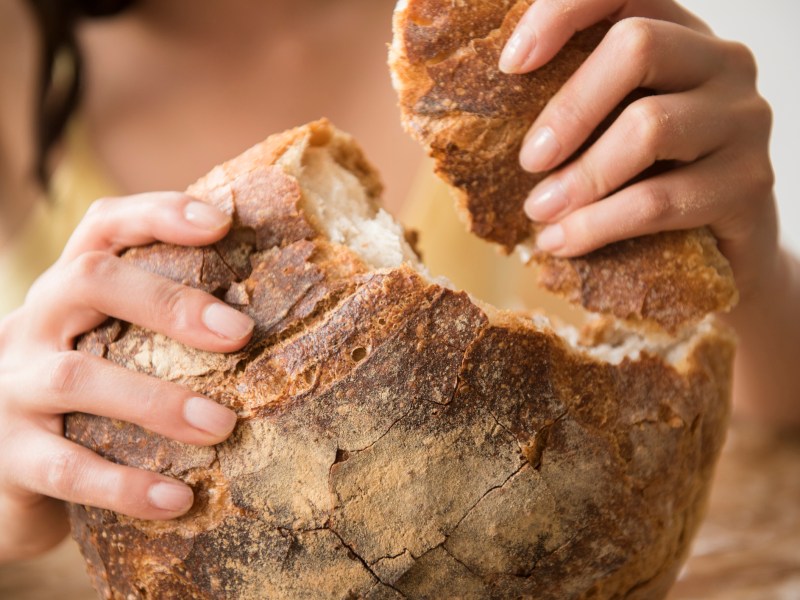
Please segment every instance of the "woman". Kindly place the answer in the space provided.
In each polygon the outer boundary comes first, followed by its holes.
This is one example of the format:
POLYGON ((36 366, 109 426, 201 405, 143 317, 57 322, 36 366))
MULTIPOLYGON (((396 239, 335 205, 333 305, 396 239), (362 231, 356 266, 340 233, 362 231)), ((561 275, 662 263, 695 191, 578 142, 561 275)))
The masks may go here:
MULTIPOLYGON (((800 338, 792 308, 800 301, 800 264, 779 246, 768 150, 771 111, 756 92, 754 60, 744 47, 715 38, 706 25, 671 0, 538 0, 527 12, 503 54, 500 67, 507 72, 527 72, 547 63, 573 32, 606 18, 617 22, 606 39, 535 123, 519 159, 529 171, 559 168, 532 192, 526 208, 531 218, 551 224, 538 239, 543 249, 562 256, 577 255, 616 240, 658 230, 710 225, 732 265, 742 295, 739 307, 727 318, 741 337, 735 394, 740 409, 767 420, 800 422, 800 376, 770 356, 789 354, 800 338), (578 162, 562 164, 624 95, 640 85, 661 93, 633 104, 578 162), (668 173, 626 185, 655 160, 678 161, 668 173)), ((265 135, 325 115, 361 140, 372 159, 383 168, 395 210, 420 153, 400 130, 384 64, 392 3, 372 0, 294 0, 215 2, 139 0, 118 17, 81 26, 76 36, 86 60, 87 83, 80 107, 52 147, 34 146, 31 124, 36 121, 32 65, 4 64, 2 89, 14 89, 2 105, 2 168, 6 256, 24 264, 24 230, 37 220, 54 222, 30 177, 36 165, 55 193, 65 163, 74 176, 90 153, 88 172, 108 174, 97 195, 183 188, 197 176, 265 135)), ((121 248, 157 240, 186 245, 208 244, 223 236, 231 223, 224 215, 177 192, 150 192, 94 202, 52 267, 34 282, 23 304, 0 324, 0 493, 0 562, 41 554, 67 535, 62 500, 100 506, 145 519, 170 519, 186 512, 194 500, 189 487, 155 474, 109 463, 63 439, 63 413, 78 410, 128 420, 187 443, 212 445, 228 437, 236 421, 233 412, 180 387, 129 372, 73 352, 75 338, 110 315, 154 329, 197 348, 222 352, 237 350, 249 340, 252 322, 211 297, 126 266, 114 256, 121 248)), ((18 49, 0 48, 5 61, 36 42, 21 5, 4 6, 2 42, 18 49)))

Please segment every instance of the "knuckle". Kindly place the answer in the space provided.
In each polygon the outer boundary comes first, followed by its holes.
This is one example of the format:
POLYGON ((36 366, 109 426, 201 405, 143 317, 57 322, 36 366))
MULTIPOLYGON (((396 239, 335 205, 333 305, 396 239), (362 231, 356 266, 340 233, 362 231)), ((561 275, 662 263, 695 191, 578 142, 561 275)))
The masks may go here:
POLYGON ((592 202, 599 199, 609 191, 608 184, 602 169, 596 169, 586 157, 578 159, 571 170, 571 179, 573 184, 568 187, 578 190, 576 196, 580 205, 592 202))
POLYGON ((71 262, 69 270, 67 274, 71 282, 82 282, 88 280, 96 280, 105 278, 114 264, 114 257, 103 252, 97 251, 91 251, 80 255, 71 262))
POLYGON ((115 203, 113 198, 103 197, 97 199, 91 203, 86 213, 86 217, 95 218, 101 217, 108 212, 115 203))
POLYGON ((768 135, 772 128, 773 120, 773 111, 771 105, 762 97, 758 95, 752 104, 751 111, 753 125, 759 130, 767 134, 768 135))
POLYGON ((654 52, 656 43, 652 24, 647 18, 631 17, 622 20, 613 25, 610 31, 610 35, 625 57, 643 65, 647 63, 654 52))
POLYGON ((151 305, 154 312, 153 317, 156 322, 166 322, 170 323, 172 327, 178 330, 185 330, 188 326, 191 301, 192 291, 184 286, 179 285, 171 282, 163 282, 157 289, 154 300, 151 305))
POLYGON ((137 424, 151 430, 158 425, 163 425, 169 407, 172 403, 168 387, 161 385, 157 380, 153 380, 137 389, 138 399, 136 410, 138 416, 134 419, 137 424))
POLYGON ((76 351, 66 351, 54 355, 53 362, 50 366, 46 379, 46 390, 58 396, 64 396, 78 391, 84 386, 87 376, 87 357, 76 351))
POLYGON ((63 499, 73 498, 80 479, 84 477, 87 466, 87 461, 80 453, 73 450, 62 450, 47 458, 44 464, 44 481, 48 494, 63 499))
POLYGON ((635 137, 638 141, 638 146, 642 148, 656 159, 665 140, 669 120, 669 116, 660 101, 655 97, 648 97, 637 101, 626 109, 631 120, 635 137))
POLYGON ((755 161, 748 171, 749 186, 753 191, 756 198, 771 198, 771 194, 775 184, 776 179, 774 170, 771 163, 768 158, 755 161))
POLYGON ((749 80, 755 81, 757 77, 758 69, 756 58, 751 49, 743 43, 735 41, 724 42, 725 46, 725 50, 729 63, 733 69, 741 74, 749 80))
POLYGON ((666 217, 670 211, 670 199, 669 195, 664 187, 649 183, 644 183, 639 187, 637 200, 638 210, 638 220, 643 224, 651 224, 660 221, 666 217))
POLYGON ((568 102, 560 99, 550 106, 550 113, 548 121, 553 124, 553 128, 556 132, 561 131, 586 131, 587 135, 594 127, 590 122, 586 108, 579 102, 573 98, 568 102))

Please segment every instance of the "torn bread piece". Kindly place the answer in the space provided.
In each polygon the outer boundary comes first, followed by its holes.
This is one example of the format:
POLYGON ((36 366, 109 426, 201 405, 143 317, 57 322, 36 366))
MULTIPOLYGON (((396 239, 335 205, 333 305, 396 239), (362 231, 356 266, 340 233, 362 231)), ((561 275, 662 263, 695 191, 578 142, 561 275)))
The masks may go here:
POLYGON ((495 310, 428 277, 398 226, 379 206, 379 179, 352 139, 322 120, 273 137, 214 170, 187 190, 234 216, 231 233, 214 247, 183 248, 162 244, 128 250, 122 259, 222 297, 257 320, 254 338, 241 352, 220 355, 196 350, 134 325, 113 320, 82 338, 78 348, 142 373, 179 383, 235 409, 241 418, 231 438, 215 447, 194 447, 169 440, 130 424, 84 414, 67 416, 66 435, 110 460, 180 478, 195 489, 195 505, 187 515, 174 521, 147 522, 87 506, 69 505, 69 520, 101 598, 261 599, 266 598, 659 598, 670 588, 700 521, 728 418, 733 345, 730 335, 710 319, 679 337, 651 339, 612 321, 596 327, 592 335, 552 327, 546 318, 495 310))
POLYGON ((616 243, 577 259, 558 259, 537 251, 533 239, 536 229, 523 212, 524 201, 534 186, 548 174, 531 174, 520 168, 518 156, 524 136, 545 105, 599 43, 609 28, 605 23, 577 33, 556 58, 543 67, 526 75, 506 75, 497 68, 500 52, 532 0, 402 0, 396 8, 390 62, 393 83, 399 95, 404 126, 410 134, 423 144, 435 160, 437 173, 453 188, 461 214, 474 234, 497 244, 508 253, 517 249, 524 258, 540 265, 540 283, 546 288, 591 311, 605 313, 674 333, 701 320, 709 313, 729 310, 738 298, 730 266, 717 247, 716 240, 707 229, 663 233, 616 243))

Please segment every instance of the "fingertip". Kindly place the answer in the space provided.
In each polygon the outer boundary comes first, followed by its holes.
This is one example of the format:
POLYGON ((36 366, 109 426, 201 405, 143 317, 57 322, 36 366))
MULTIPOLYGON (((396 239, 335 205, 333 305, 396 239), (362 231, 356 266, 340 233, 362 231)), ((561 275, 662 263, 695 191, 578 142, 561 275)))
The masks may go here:
POLYGON ((235 412, 209 399, 201 397, 194 397, 189 399, 184 404, 183 413, 185 421, 195 428, 212 436, 216 441, 215 443, 221 442, 229 437, 236 425, 238 418, 235 412))
POLYGON ((204 232, 219 234, 225 233, 230 228, 232 221, 231 216, 211 205, 195 199, 190 199, 183 208, 183 217, 188 224, 204 232))
POLYGON ((208 305, 202 312, 202 320, 205 326, 213 333, 227 341, 235 343, 237 348, 245 345, 252 335, 255 323, 252 318, 221 302, 215 302, 208 305))
POLYGON ((556 254, 562 252, 566 244, 566 237, 563 226, 557 223, 548 226, 541 230, 536 237, 536 243, 538 248, 543 251, 552 254, 556 254))
POLYGON ((541 126, 530 132, 526 137, 520 150, 519 161, 522 168, 532 173, 540 173, 551 169, 556 165, 562 149, 553 129, 548 126, 541 126))
POLYGON ((531 61, 531 57, 536 46, 536 34, 534 30, 524 23, 520 23, 515 30, 507 42, 501 54, 498 65, 500 70, 507 74, 521 74, 529 71, 528 65, 531 61))
POLYGON ((153 519, 169 519, 177 517, 189 511, 194 502, 194 494, 191 488, 174 480, 164 479, 150 486, 147 492, 147 499, 151 507, 164 514, 155 517, 153 519))
POLYGON ((569 201, 563 183, 558 179, 552 179, 541 183, 531 192, 524 205, 524 210, 529 219, 535 222, 545 223, 553 221, 565 212, 568 207, 569 201))

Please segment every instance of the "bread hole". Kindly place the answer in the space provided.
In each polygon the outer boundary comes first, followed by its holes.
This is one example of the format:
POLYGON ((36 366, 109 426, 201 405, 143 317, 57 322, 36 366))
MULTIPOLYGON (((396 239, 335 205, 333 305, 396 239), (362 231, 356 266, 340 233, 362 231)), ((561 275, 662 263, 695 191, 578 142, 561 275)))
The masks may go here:
POLYGON ((351 352, 350 356, 354 362, 359 362, 363 360, 367 355, 367 349, 364 347, 355 347, 351 352))
MULTIPOLYGON (((519 309, 520 305, 537 308, 529 316, 537 328, 556 332, 572 347, 608 364, 619 364, 626 358, 637 360, 643 350, 663 356, 669 363, 678 364, 690 346, 682 340, 677 344, 669 340, 657 345, 650 343, 645 336, 624 329, 619 333, 613 333, 615 326, 599 331, 595 339, 585 340, 580 330, 587 321, 586 312, 551 294, 539 293, 523 293, 500 286, 495 291, 473 290, 461 283, 454 285, 447 281, 448 273, 441 273, 435 278, 421 262, 406 238, 405 230, 384 210, 376 205, 358 174, 339 163, 327 148, 297 146, 283 154, 277 164, 300 182, 303 195, 302 209, 315 228, 332 243, 347 246, 374 270, 392 268, 406 264, 430 281, 451 289, 463 289, 470 294, 474 302, 481 297, 476 303, 493 320, 498 314, 498 309, 519 309)), ((516 250, 526 264, 531 260, 536 247, 522 244, 516 250)), ((447 152, 461 152, 451 141, 453 148, 447 152)), ((376 321, 384 327, 388 319, 376 321)), ((357 362, 365 357, 357 358, 354 351, 353 360, 357 362)))
POLYGON ((387 322, 385 318, 384 317, 380 317, 377 321, 379 325, 383 326, 386 325, 387 322))

